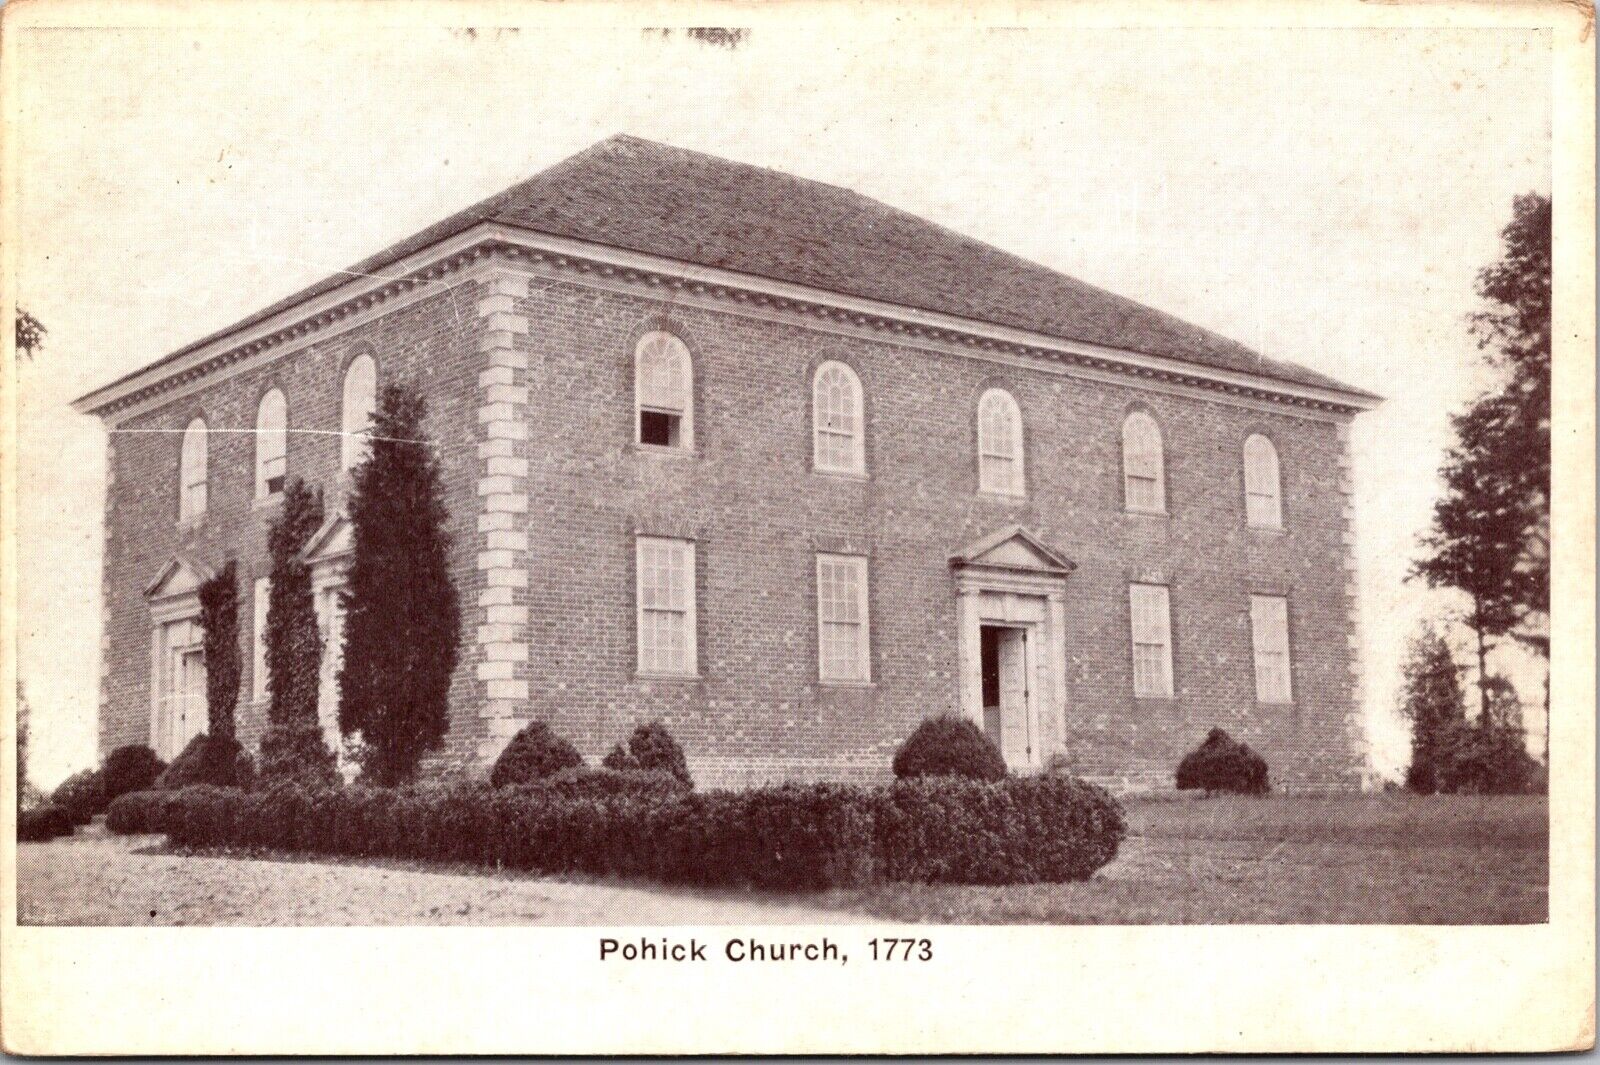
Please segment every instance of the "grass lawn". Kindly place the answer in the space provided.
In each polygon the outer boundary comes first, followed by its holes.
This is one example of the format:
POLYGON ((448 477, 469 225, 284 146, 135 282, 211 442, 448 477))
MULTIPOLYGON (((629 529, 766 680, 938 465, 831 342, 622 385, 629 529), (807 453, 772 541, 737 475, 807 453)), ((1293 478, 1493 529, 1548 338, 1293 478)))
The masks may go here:
POLYGON ((821 896, 828 904, 903 921, 961 924, 1013 923, 1034 924, 1522 924, 1548 920, 1548 801, 1543 797, 1374 796, 1231 798, 1128 802, 1129 834, 1116 860, 1087 882, 996 887, 894 884, 821 896))

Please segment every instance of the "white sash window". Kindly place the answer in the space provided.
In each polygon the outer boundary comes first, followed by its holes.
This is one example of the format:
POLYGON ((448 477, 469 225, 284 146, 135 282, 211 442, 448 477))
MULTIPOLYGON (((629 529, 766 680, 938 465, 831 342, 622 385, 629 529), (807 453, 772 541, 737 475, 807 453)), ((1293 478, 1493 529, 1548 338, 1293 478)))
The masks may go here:
POLYGON ((1135 697, 1169 698, 1173 693, 1169 591, 1166 586, 1149 584, 1131 584, 1130 598, 1135 697))

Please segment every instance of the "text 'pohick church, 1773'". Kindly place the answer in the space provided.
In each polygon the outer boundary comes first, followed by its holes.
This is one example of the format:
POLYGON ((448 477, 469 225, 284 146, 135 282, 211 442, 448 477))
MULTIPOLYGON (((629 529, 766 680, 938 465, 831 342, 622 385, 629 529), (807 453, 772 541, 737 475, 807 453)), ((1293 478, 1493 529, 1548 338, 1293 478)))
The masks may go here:
POLYGON ((643 720, 665 721, 703 784, 886 777, 893 750, 924 716, 953 711, 982 725, 1019 772, 1063 754, 1075 773, 1123 786, 1168 785, 1177 760, 1217 726, 1251 743, 1287 788, 1355 787, 1364 763, 1356 643, 1349 423, 1377 398, 841 188, 617 135, 342 272, 79 400, 109 426, 100 693, 100 748, 145 742, 170 759, 206 722, 196 587, 231 558, 241 566, 243 678, 237 731, 252 748, 265 719, 266 531, 290 476, 322 487, 332 519, 306 549, 327 641, 321 714, 334 734, 341 581, 351 542, 339 513, 378 387, 405 380, 423 391, 444 472, 453 576, 463 603, 463 651, 451 688, 449 735, 430 769, 482 771, 526 721, 543 718, 593 760, 643 720))

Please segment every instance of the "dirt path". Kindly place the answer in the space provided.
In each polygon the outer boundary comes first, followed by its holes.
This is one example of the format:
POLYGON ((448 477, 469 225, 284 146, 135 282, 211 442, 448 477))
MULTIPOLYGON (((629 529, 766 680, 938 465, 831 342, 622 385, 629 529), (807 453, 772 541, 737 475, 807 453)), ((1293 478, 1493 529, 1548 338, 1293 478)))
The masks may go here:
POLYGON ((512 874, 430 871, 395 864, 264 860, 155 853, 165 841, 159 836, 116 837, 96 825, 68 839, 19 845, 17 855, 18 923, 23 924, 76 925, 372 926, 391 925, 611 925, 852 923, 872 919, 755 895, 546 879, 512 874))

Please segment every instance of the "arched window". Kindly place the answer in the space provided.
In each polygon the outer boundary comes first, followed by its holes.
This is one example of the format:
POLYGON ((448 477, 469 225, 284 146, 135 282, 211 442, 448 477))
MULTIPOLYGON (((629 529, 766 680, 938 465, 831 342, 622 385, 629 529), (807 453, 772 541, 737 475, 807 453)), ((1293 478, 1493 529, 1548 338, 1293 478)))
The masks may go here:
POLYGON ((635 355, 635 379, 637 443, 684 449, 693 449, 692 370, 689 352, 683 341, 669 333, 656 331, 645 334, 637 343, 635 355))
POLYGON ((256 422, 256 498, 265 498, 283 491, 286 475, 286 402, 282 391, 274 389, 263 396, 259 404, 256 422))
POLYGON ((1127 416, 1122 427, 1123 458, 1126 510, 1159 513, 1165 512, 1163 446, 1159 427, 1152 416, 1142 411, 1134 411, 1127 416))
POLYGON ((1249 527, 1282 528, 1281 485, 1278 455, 1272 442, 1264 436, 1257 434, 1246 439, 1243 452, 1247 521, 1249 527))
POLYGON ((979 486, 981 491, 1011 495, 1024 495, 1022 426, 1020 411, 1012 395, 1001 389, 989 389, 980 398, 978 416, 979 486))
POLYGON ((861 474, 865 472, 863 440, 863 411, 862 388, 858 377, 850 367, 838 362, 827 362, 819 366, 814 376, 813 393, 814 467, 818 470, 861 474))
POLYGON ((371 356, 363 354, 351 361, 345 372, 342 388, 341 417, 341 469, 351 470, 365 458, 369 445, 368 437, 371 419, 375 408, 376 380, 375 362, 371 356))
POLYGON ((208 437, 206 424, 202 419, 196 418, 189 423, 182 437, 180 461, 180 521, 196 521, 205 513, 208 503, 208 437))

